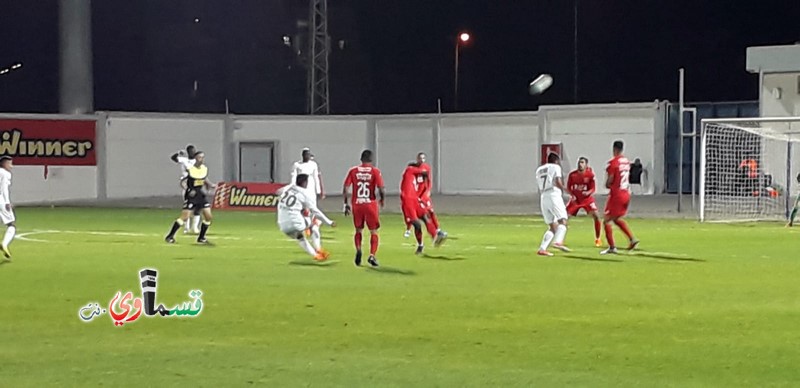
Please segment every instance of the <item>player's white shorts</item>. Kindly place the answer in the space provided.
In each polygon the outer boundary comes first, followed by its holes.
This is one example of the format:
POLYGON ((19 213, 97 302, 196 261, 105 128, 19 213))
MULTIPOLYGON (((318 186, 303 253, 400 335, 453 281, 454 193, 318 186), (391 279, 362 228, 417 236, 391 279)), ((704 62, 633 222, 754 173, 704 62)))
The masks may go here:
POLYGON ((540 204, 544 222, 549 225, 555 223, 561 219, 567 219, 568 215, 564 201, 560 196, 542 195, 540 204))
POLYGON ((290 237, 295 238, 298 236, 298 233, 302 234, 307 228, 308 230, 309 225, 305 219, 295 219, 283 223, 279 223, 279 229, 285 234, 290 237))
POLYGON ((6 210, 5 205, 0 205, 0 220, 4 226, 10 223, 15 221, 15 215, 13 211, 13 209, 9 211, 10 210, 6 210))

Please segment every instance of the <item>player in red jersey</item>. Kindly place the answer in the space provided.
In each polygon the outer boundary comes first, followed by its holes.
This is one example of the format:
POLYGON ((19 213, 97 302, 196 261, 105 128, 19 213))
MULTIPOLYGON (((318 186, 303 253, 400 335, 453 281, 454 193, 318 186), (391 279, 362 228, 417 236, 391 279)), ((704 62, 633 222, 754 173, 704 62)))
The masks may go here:
POLYGON ((628 238, 630 242, 628 248, 630 250, 634 249, 640 241, 634 237, 627 224, 622 218, 626 215, 630 199, 629 181, 630 167, 630 162, 622 153, 624 145, 622 141, 615 141, 613 144, 613 157, 608 163, 606 171, 607 173, 606 186, 610 191, 606 204, 604 218, 604 226, 606 238, 609 246, 606 250, 602 251, 601 254, 616 254, 617 250, 613 236, 612 222, 618 226, 628 238))
MULTIPOLYGON (((420 168, 427 172, 427 178, 421 174, 416 175, 417 183, 417 193, 422 203, 426 210, 426 215, 428 220, 433 223, 437 233, 441 231, 438 219, 433 209, 431 197, 432 185, 433 179, 431 166, 426 163, 426 155, 423 151, 416 155, 416 160, 420 168)), ((408 238, 410 235, 411 224, 406 221, 406 229, 404 237, 408 238)), ((447 232, 441 232, 446 236, 447 232)))
POLYGON ((375 256, 377 252, 379 243, 378 230, 380 226, 378 204, 383 208, 385 196, 384 183, 380 170, 372 165, 373 155, 371 150, 364 150, 361 155, 361 164, 353 167, 348 171, 343 187, 344 207, 345 215, 353 214, 355 230, 354 240, 356 249, 355 263, 356 267, 361 265, 362 252, 361 248, 362 242, 362 231, 366 223, 370 233, 370 255, 367 262, 374 267, 378 267, 378 262, 375 256), (348 201, 348 191, 350 187, 352 195, 352 208, 348 201), (379 195, 380 199, 376 203, 376 191, 379 195))
POLYGON ((601 224, 596 205, 594 195, 596 189, 595 180, 595 174, 588 165, 588 159, 584 157, 580 157, 578 161, 578 168, 569 174, 567 182, 567 188, 570 195, 570 200, 566 207, 569 216, 576 216, 581 209, 582 209, 594 219, 595 235, 595 246, 599 247, 603 244, 600 238, 601 228, 601 224))
POLYGON ((443 241, 445 237, 443 233, 436 230, 436 228, 427 216, 427 210, 419 196, 419 183, 416 177, 421 176, 423 180, 422 184, 424 185, 429 173, 422 168, 418 162, 410 162, 404 171, 400 183, 402 212, 405 222, 413 226, 415 230, 415 235, 418 245, 416 254, 421 254, 424 247, 422 235, 422 224, 425 223, 427 230, 433 239, 436 246, 440 245, 443 241))

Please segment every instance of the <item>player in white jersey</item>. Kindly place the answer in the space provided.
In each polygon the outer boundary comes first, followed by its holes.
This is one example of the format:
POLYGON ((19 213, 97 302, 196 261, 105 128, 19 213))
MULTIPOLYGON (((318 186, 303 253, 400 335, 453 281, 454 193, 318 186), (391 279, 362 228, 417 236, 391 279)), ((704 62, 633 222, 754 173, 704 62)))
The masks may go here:
MULTIPOLYGON (((322 185, 321 174, 318 165, 314 160, 314 156, 308 147, 303 148, 301 155, 303 159, 293 164, 291 175, 291 182, 295 182, 296 178, 299 174, 303 174, 308 175, 308 186, 303 190, 310 202, 316 207, 318 194, 323 200, 325 197, 322 185)), ((312 213, 305 212, 309 226, 309 228, 306 233, 320 239, 320 221, 316 219, 312 213)))
POLYGON ((321 248, 318 233, 316 235, 312 234, 312 243, 305 238, 304 233, 309 227, 308 218, 304 215, 305 211, 309 211, 328 225, 334 227, 336 223, 331 220, 310 201, 306 194, 309 179, 308 175, 302 174, 298 174, 293 184, 285 186, 278 190, 277 193, 280 197, 277 209, 277 223, 281 231, 290 237, 297 240, 300 246, 316 260, 322 261, 328 258, 329 253, 321 248))
POLYGON ((12 178, 11 171, 13 167, 13 162, 11 156, 2 156, 0 159, 0 220, 7 228, 0 247, 6 258, 10 260, 11 254, 8 247, 14 238, 16 230, 15 221, 15 217, 10 197, 10 189, 12 178))
MULTIPOLYGON (((196 150, 193 145, 189 144, 186 148, 186 151, 181 150, 171 156, 171 160, 172 160, 179 165, 181 173, 180 181, 180 185, 182 189, 182 195, 186 193, 185 180, 188 175, 188 171, 195 163, 194 157, 196 150)), ((199 234, 201 217, 200 213, 202 209, 199 208, 194 210, 192 221, 184 223, 184 234, 192 232, 195 234, 199 234)))
POLYGON ((565 187, 563 179, 562 169, 559 164, 560 160, 559 156, 554 153, 549 153, 547 160, 549 162, 541 166, 536 170, 536 177, 540 193, 541 201, 541 210, 545 223, 549 225, 549 229, 545 233, 537 254, 544 256, 554 256, 547 249, 552 241, 554 247, 565 252, 571 251, 563 244, 567 229, 567 221, 568 215, 562 195, 562 191, 565 187))

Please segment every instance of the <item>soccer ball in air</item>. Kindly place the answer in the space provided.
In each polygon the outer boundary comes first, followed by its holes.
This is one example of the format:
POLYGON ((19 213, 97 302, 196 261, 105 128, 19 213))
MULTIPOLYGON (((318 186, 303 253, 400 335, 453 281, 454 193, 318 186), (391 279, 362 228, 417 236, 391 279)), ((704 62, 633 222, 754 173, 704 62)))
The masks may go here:
POLYGON ((529 94, 534 95, 540 94, 547 90, 553 83, 553 77, 548 74, 541 74, 535 79, 530 83, 528 88, 529 94))

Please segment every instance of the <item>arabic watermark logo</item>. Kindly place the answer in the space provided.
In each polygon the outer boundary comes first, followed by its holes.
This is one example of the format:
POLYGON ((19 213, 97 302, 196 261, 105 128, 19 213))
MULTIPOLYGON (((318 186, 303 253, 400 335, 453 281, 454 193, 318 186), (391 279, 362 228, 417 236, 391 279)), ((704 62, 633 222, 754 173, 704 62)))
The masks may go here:
POLYGON ((102 309, 98 302, 91 302, 79 310, 78 314, 80 319, 85 322, 90 322, 96 317, 108 313, 115 326, 122 326, 126 323, 134 322, 142 316, 151 317, 158 315, 162 317, 195 317, 201 313, 203 306, 201 290, 191 290, 188 294, 192 301, 184 302, 168 310, 162 303, 156 307, 157 276, 158 272, 154 269, 144 269, 139 272, 141 283, 142 297, 134 297, 133 292, 129 291, 125 292, 118 291, 109 303, 107 309, 102 309))

